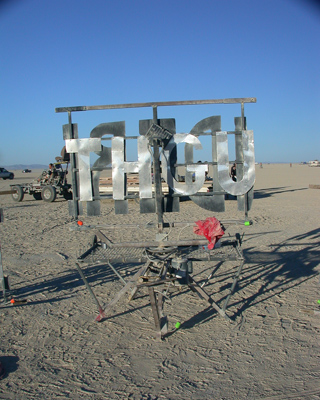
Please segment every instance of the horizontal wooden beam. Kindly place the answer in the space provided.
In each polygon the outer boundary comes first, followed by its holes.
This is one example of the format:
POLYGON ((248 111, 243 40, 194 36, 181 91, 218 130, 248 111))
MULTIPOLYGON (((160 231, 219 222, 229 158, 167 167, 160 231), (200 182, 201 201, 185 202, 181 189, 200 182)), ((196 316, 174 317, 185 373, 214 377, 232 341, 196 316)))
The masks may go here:
POLYGON ((156 102, 138 103, 118 104, 108 105, 86 106, 62 107, 56 108, 55 111, 57 113, 66 112, 85 111, 96 110, 119 109, 130 108, 153 107, 153 108, 165 106, 176 106, 193 105, 216 104, 235 104, 252 103, 256 103, 256 98, 252 97, 248 98, 232 98, 220 99, 198 100, 172 101, 164 102, 156 102))

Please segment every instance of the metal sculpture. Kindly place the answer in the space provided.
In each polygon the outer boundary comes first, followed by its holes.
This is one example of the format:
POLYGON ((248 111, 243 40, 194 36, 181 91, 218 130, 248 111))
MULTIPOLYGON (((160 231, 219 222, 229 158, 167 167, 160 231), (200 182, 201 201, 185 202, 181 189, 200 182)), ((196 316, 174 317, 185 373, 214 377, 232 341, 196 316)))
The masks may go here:
POLYGON ((232 240, 225 240, 220 243, 222 248, 230 246, 235 250, 235 255, 217 254, 215 250, 206 251, 201 248, 209 242, 205 239, 170 240, 165 232, 166 228, 171 228, 194 225, 194 222, 178 223, 169 223, 164 221, 165 213, 178 212, 180 199, 187 196, 200 207, 213 212, 225 212, 225 195, 237 196, 238 210, 244 212, 244 219, 221 222, 224 230, 230 224, 249 223, 248 214, 252 204, 255 175, 254 145, 253 132, 246 129, 246 119, 244 115, 244 104, 257 102, 255 98, 126 104, 57 108, 55 112, 68 112, 68 124, 63 126, 63 134, 66 144, 66 150, 70 155, 73 197, 69 202, 69 213, 77 220, 83 213, 83 202, 86 202, 88 216, 100 216, 100 200, 107 196, 99 193, 99 183, 100 173, 110 165, 112 170, 112 197, 114 201, 116 214, 128 214, 128 200, 134 198, 139 199, 140 213, 156 213, 156 223, 147 226, 156 228, 155 240, 130 243, 114 243, 101 231, 111 229, 110 225, 83 226, 80 222, 71 229, 78 230, 94 229, 96 234, 93 246, 80 257, 78 261, 85 260, 89 253, 104 262, 116 273, 125 286, 104 310, 99 303, 77 262, 77 268, 99 310, 98 321, 106 317, 106 311, 112 306, 126 293, 131 291, 130 299, 134 298, 137 292, 143 288, 148 288, 157 334, 161 339, 168 332, 167 320, 163 313, 163 303, 171 287, 176 284, 187 286, 205 300, 221 315, 228 319, 226 310, 230 297, 233 293, 244 263, 241 247, 241 239, 239 234, 232 240), (221 116, 213 116, 203 119, 194 126, 189 133, 176 133, 175 119, 158 119, 157 107, 198 105, 205 104, 241 104, 241 117, 235 117, 235 131, 221 131, 221 116), (131 108, 152 107, 153 119, 139 121, 139 136, 129 137, 125 135, 125 122, 109 122, 98 125, 91 132, 89 138, 79 139, 77 125, 72 123, 72 112, 131 108), (200 286, 191 275, 193 261, 225 261, 227 260, 239 261, 239 265, 233 279, 229 294, 221 308, 204 290, 205 282, 200 286), (201 139, 203 135, 212 137, 212 161, 195 163, 193 159, 193 149, 201 148, 201 139), (127 283, 111 264, 120 261, 145 263, 136 274, 127 283), (229 173, 228 135, 235 135, 236 153, 237 181, 232 180, 229 173), (138 144, 138 161, 126 161, 126 142, 134 137, 138 144), (127 187, 127 177, 128 173, 139 173, 138 193, 129 193, 127 187), (207 192, 199 192, 205 181, 209 166, 213 169, 212 190, 207 192), (185 144, 185 163, 181 164, 177 163, 177 146, 180 142, 185 144), (179 180, 177 167, 186 166, 185 183, 179 180), (90 165, 90 152, 100 156, 92 166, 90 165), (162 186, 163 179, 168 186, 168 193, 163 193, 162 186), (104 141, 111 141, 111 147, 103 146, 104 141))

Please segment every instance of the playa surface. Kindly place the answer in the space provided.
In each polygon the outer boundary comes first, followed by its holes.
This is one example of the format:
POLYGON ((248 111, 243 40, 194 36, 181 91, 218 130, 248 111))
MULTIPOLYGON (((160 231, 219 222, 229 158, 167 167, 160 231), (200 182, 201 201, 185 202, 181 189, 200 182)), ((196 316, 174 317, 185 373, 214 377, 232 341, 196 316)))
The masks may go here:
MULTIPOLYGON (((50 204, 26 195, 21 203, 14 202, 9 194, 0 196, 0 205, 4 214, 4 222, 0 224, 0 234, 3 268, 11 287, 10 298, 28 301, 20 305, 5 304, 0 297, 0 361, 8 372, 0 382, 0 399, 261 399, 265 400, 296 399, 312 400, 320 398, 320 306, 316 303, 320 298, 320 243, 319 210, 320 190, 308 188, 310 184, 320 184, 320 169, 296 164, 267 164, 256 168, 255 198, 249 216, 254 224, 250 226, 230 226, 225 235, 244 234, 242 247, 246 260, 236 292, 232 297, 227 312, 234 322, 230 323, 220 316, 193 292, 183 289, 165 303, 165 312, 168 317, 170 335, 161 342, 156 339, 151 309, 145 292, 128 305, 126 296, 118 302, 107 320, 96 323, 97 308, 79 275, 75 264, 77 257, 90 247, 93 231, 75 232, 69 229, 75 224, 68 212, 67 202, 61 198, 50 204), (180 329, 174 330, 176 322, 182 323, 180 329)), ((113 240, 144 240, 151 236, 142 229, 130 229, 129 224, 146 223, 155 218, 149 214, 140 215, 137 202, 129 201, 129 215, 115 215, 113 201, 105 200, 101 203, 102 217, 82 217, 85 225, 97 223, 121 224, 120 228, 112 232, 113 240)), ((83 270, 101 304, 106 304, 123 286, 108 266, 89 262, 83 265, 83 270)), ((205 289, 221 306, 237 266, 229 261, 220 267, 205 289)), ((169 221, 195 221, 209 217, 212 213, 200 208, 190 201, 181 202, 181 213, 165 214, 169 221)), ((0 191, 8 190, 11 184, 27 183, 42 172, 37 170, 28 175, 15 170, 15 180, 0 180, 0 191)), ((214 262, 194 265, 194 278, 201 283, 214 269, 214 262)), ((237 212, 235 200, 226 200, 226 213, 213 215, 222 220, 244 216, 237 212)), ((139 269, 139 265, 116 264, 117 270, 126 280, 139 269)), ((181 237, 194 237, 191 231, 178 232, 181 237)))

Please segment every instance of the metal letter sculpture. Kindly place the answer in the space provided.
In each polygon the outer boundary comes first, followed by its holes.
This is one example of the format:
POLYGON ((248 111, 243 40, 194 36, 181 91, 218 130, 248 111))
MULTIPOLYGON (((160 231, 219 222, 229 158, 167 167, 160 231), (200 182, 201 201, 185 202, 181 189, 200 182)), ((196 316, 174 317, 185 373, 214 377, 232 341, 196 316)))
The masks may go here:
MULTIPOLYGON (((216 255, 214 250, 206 252, 198 248, 207 244, 206 239, 171 240, 163 233, 163 229, 186 225, 191 223, 164 223, 164 214, 168 212, 178 212, 180 199, 187 196, 200 207, 213 212, 225 212, 225 195, 237 196, 238 210, 244 212, 244 219, 223 222, 224 227, 229 224, 240 223, 250 224, 248 213, 252 205, 255 168, 253 130, 246 130, 246 120, 244 114, 244 103, 256 103, 256 98, 169 102, 125 104, 113 105, 57 108, 55 112, 68 112, 69 123, 63 126, 63 134, 66 144, 66 150, 70 155, 72 177, 73 199, 69 201, 69 213, 77 219, 83 212, 82 202, 86 202, 88 216, 100 215, 100 199, 111 196, 100 193, 99 184, 101 171, 112 168, 112 197, 114 201, 116 214, 128 214, 128 199, 139 199, 140 213, 155 213, 157 217, 156 229, 158 233, 153 241, 137 242, 113 243, 101 230, 108 229, 108 225, 90 226, 97 231, 92 248, 85 252, 78 260, 84 260, 90 254, 100 253, 100 260, 104 261, 117 275, 125 286, 104 310, 98 302, 78 263, 77 268, 87 288, 97 304, 99 312, 97 320, 105 319, 106 311, 119 300, 121 296, 131 290, 130 300, 134 298, 137 292, 144 287, 148 289, 157 333, 160 338, 164 337, 168 329, 167 319, 163 314, 163 303, 172 285, 186 285, 204 299, 221 315, 229 320, 226 310, 230 297, 233 293, 244 263, 241 247, 240 234, 233 240, 221 241, 222 246, 230 246, 235 249, 236 257, 216 255), (241 117, 235 117, 235 131, 221 131, 221 116, 213 116, 203 119, 194 126, 189 133, 176 133, 175 119, 158 119, 157 111, 160 106, 179 106, 209 104, 237 104, 241 104, 241 117), (139 121, 139 136, 129 137, 125 135, 125 122, 102 123, 92 130, 89 138, 79 139, 77 125, 72 123, 71 113, 78 111, 134 108, 151 107, 153 111, 153 119, 139 121), (208 280, 200 286, 191 276, 193 261, 213 261, 238 260, 239 264, 223 307, 219 306, 203 289, 208 280), (145 263, 130 281, 126 282, 111 263, 120 260, 130 262, 145 263), (212 143, 212 161, 195 163, 193 159, 193 150, 202 148, 200 136, 210 136, 212 143), (126 161, 126 142, 131 139, 137 139, 138 161, 126 161), (129 193, 128 188, 128 174, 139 174, 139 184, 138 193, 129 193), (228 152, 228 137, 231 133, 235 136, 235 160, 230 162, 228 152), (210 165, 213 170, 211 191, 202 191, 210 165), (185 163, 177 164, 177 145, 182 143, 185 147, 185 163), (236 163, 237 177, 235 182, 230 176, 230 163, 236 163), (177 169, 182 166, 186 168, 184 183, 179 177, 177 169), (90 164, 90 153, 95 153, 98 157, 92 167, 90 164), (104 141, 111 141, 111 147, 103 146, 104 141), (164 194, 163 187, 163 180, 167 185, 168 190, 164 194), (126 252, 129 247, 130 253, 126 252)), ((86 227, 77 225, 72 228, 78 230, 89 229, 86 227)))

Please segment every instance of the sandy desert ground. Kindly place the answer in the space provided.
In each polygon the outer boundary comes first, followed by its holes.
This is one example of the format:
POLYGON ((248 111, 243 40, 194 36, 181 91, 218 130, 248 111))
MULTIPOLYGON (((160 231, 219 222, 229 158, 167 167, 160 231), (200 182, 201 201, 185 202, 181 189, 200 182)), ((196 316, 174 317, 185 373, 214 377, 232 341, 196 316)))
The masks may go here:
MULTIPOLYGON (((4 222, 0 224, 0 234, 3 267, 11 286, 10 298, 28 300, 22 305, 5 304, 0 296, 0 361, 8 372, 0 382, 0 399, 179 399, 259 399, 263 400, 298 399, 311 400, 320 399, 320 307, 317 302, 320 298, 319 272, 320 268, 320 189, 309 189, 309 184, 320 184, 320 169, 296 164, 268 164, 256 169, 255 199, 249 215, 253 222, 251 226, 230 226, 225 236, 244 232, 243 249, 246 261, 237 290, 230 302, 228 313, 234 321, 231 325, 191 291, 183 290, 172 297, 164 306, 168 316, 170 335, 161 342, 155 339, 153 319, 147 296, 142 295, 129 305, 125 298, 121 299, 108 319, 100 323, 94 321, 98 311, 75 267, 76 258, 87 249, 92 238, 92 231, 74 232, 69 229, 75 223, 68 214, 67 202, 61 198, 50 204, 27 196, 18 204, 8 195, 0 196, 0 205, 4 213, 4 222), (179 330, 173 330, 177 320, 182 324, 179 330)), ((112 201, 102 201, 102 217, 82 217, 85 225, 101 222, 122 224, 122 229, 114 234, 116 239, 135 240, 148 237, 143 230, 127 229, 126 224, 148 222, 153 216, 139 214, 138 204, 130 200, 128 215, 115 216, 112 201)), ((105 305, 123 286, 106 265, 86 263, 83 269, 100 302, 105 305)), ((220 268, 206 289, 220 305, 223 300, 236 265, 228 262, 220 268)), ((181 212, 165 216, 171 221, 195 221, 213 215, 190 201, 181 202, 181 212)), ((8 190, 10 184, 30 181, 42 171, 25 174, 15 170, 15 181, 0 181, 0 191, 8 190)), ((194 278, 201 282, 214 269, 214 263, 194 265, 194 278)), ((227 212, 214 215, 221 220, 238 217, 235 200, 227 200, 227 212)), ((119 264, 116 269, 126 279, 137 271, 139 266, 119 264)))

